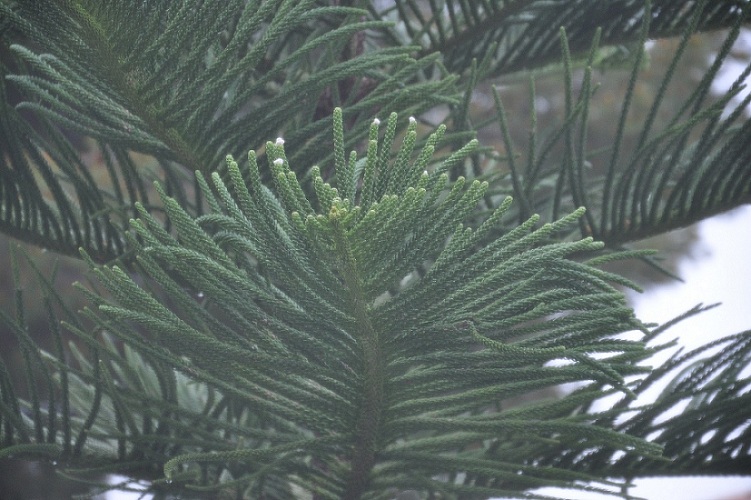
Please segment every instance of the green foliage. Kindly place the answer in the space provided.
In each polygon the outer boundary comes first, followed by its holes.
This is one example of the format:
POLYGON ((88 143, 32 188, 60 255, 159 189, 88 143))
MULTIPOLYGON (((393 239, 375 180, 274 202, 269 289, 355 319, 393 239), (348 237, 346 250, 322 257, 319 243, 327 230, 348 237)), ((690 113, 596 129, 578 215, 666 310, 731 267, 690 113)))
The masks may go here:
POLYGON ((610 260, 651 256, 623 246, 748 202, 751 191, 748 151, 751 129, 742 111, 751 97, 722 114, 750 70, 717 102, 707 92, 751 8, 747 2, 590 1, 384 2, 285 1, 171 2, 1 2, 0 227, 8 235, 86 260, 97 280, 81 289, 90 306, 75 312, 31 258, 23 259, 40 284, 54 351, 41 350, 30 337, 22 289, 0 321, 17 338, 24 361, 26 391, 17 387, 7 365, 0 365, 0 455, 64 461, 69 472, 120 471, 150 479, 153 492, 198 495, 221 492, 248 498, 393 498, 401 494, 433 498, 544 497, 533 490, 548 485, 611 493, 638 475, 748 472, 748 331, 723 341, 709 358, 700 351, 674 357, 658 370, 648 368, 654 339, 669 326, 649 327, 640 323, 616 286, 637 286, 597 267, 610 260), (472 92, 488 78, 529 76, 542 72, 561 73, 564 91, 563 121, 541 133, 531 106, 529 143, 520 149, 511 136, 513 122, 496 88, 494 120, 485 123, 471 111, 472 92), (656 120, 692 34, 721 27, 730 29, 717 61, 664 125, 656 120), (587 139, 596 68, 628 67, 629 83, 618 110, 611 150, 589 151, 587 139), (624 148, 647 39, 681 36, 675 56, 637 130, 633 152, 624 148), (473 135, 489 127, 499 130, 505 155, 481 147, 473 135), (635 402, 635 398, 664 378, 673 381, 655 403, 635 402), (444 110, 447 122, 425 137, 429 110, 444 110), (103 158, 97 169, 78 152, 78 139, 103 158), (609 411, 594 411, 594 402, 613 394, 621 398, 609 411), (688 411, 666 419, 665 412, 688 399, 688 411), (555 389, 571 382, 578 388, 564 396, 555 389))

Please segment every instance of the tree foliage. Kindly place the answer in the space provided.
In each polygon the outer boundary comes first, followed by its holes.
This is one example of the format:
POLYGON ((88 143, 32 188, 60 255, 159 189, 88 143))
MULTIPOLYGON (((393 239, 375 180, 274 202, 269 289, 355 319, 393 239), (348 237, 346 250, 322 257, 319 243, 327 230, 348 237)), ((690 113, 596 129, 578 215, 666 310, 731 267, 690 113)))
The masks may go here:
POLYGON ((20 342, 28 384, 22 395, 4 364, 0 373, 0 455, 55 459, 71 473, 93 467, 151 478, 154 492, 231 492, 249 498, 391 498, 410 494, 428 498, 545 497, 534 490, 549 485, 615 494, 634 477, 749 471, 748 331, 650 369, 656 337, 671 325, 645 325, 636 318, 617 287, 639 287, 600 267, 611 260, 653 257, 625 245, 747 203, 751 194, 750 123, 743 111, 750 97, 723 114, 750 70, 721 98, 713 101, 708 89, 751 10, 748 2, 666 1, 328 1, 126 2, 118 1, 0 2, 1 91, 0 229, 15 238, 86 260, 96 279, 80 289, 90 306, 75 312, 31 258, 13 260, 15 278, 23 260, 37 277, 55 350, 41 350, 29 336, 22 289, 0 319, 20 342), (533 94, 535 74, 559 73, 565 97, 563 122, 540 131, 533 109, 528 144, 515 144, 501 93, 495 90, 495 118, 485 123, 471 112, 471 95, 480 82, 527 77, 533 94), (729 30, 715 63, 664 125, 656 119, 691 35, 720 27, 729 30), (591 152, 587 140, 596 69, 628 67, 629 84, 616 109, 612 148, 591 152), (633 116, 634 87, 645 64, 645 41, 674 36, 681 41, 645 116, 633 116), (490 126, 500 134, 504 152, 482 146, 473 136, 490 126), (654 403, 636 397, 665 378, 671 385, 654 403), (104 160, 98 168, 80 154, 81 140, 104 160), (611 410, 594 410, 594 402, 620 394, 611 410), (444 112, 447 125, 430 127, 429 111, 444 112), (637 127, 634 151, 623 148, 627 129, 637 127), (668 419, 665 412, 688 399, 689 410, 668 419), (576 382, 570 394, 551 395, 555 387, 576 382))

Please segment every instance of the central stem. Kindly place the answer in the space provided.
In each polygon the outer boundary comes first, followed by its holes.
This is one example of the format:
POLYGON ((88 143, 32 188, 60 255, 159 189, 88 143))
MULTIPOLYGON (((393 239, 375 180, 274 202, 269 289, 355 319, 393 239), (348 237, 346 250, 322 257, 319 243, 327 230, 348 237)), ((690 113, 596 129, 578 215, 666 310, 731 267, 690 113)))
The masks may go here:
POLYGON ((383 356, 380 348, 378 333, 370 318, 357 264, 340 223, 340 213, 335 207, 329 215, 334 231, 334 237, 337 254, 341 259, 342 277, 349 294, 349 302, 356 321, 357 337, 362 350, 363 396, 356 424, 355 440, 351 460, 351 471, 342 498, 352 500, 360 498, 368 485, 370 472, 374 466, 381 424, 384 399, 384 375, 383 356))

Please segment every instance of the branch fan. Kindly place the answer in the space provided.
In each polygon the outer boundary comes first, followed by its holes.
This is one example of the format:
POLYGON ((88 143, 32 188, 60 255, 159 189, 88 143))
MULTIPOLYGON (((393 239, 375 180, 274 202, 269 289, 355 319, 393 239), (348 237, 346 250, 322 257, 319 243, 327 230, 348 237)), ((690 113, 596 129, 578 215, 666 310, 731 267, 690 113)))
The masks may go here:
MULTIPOLYGON (((98 307, 86 313, 98 326, 91 335, 81 326, 67 324, 92 346, 95 362, 80 356, 76 368, 59 365, 70 381, 77 408, 92 412, 66 420, 66 439, 83 435, 74 450, 106 450, 110 459, 133 465, 165 462, 166 482, 200 490, 238 487, 255 497, 282 498, 305 491, 319 498, 389 498, 402 489, 477 498, 518 494, 522 490, 551 485, 606 491, 608 480, 567 468, 539 466, 540 460, 563 450, 658 458, 660 447, 597 424, 598 415, 580 412, 590 401, 614 392, 632 393, 623 378, 644 371, 634 363, 651 353, 639 342, 618 340, 619 333, 644 329, 609 282, 624 280, 571 258, 603 247, 590 239, 548 244, 550 237, 576 221, 582 209, 551 224, 538 226, 536 217, 480 246, 499 226, 510 199, 474 230, 462 224, 476 209, 488 186, 482 182, 449 181, 446 171, 464 160, 477 145, 472 141, 434 169, 426 170, 444 129, 437 129, 420 152, 413 151, 417 135, 414 119, 392 158, 398 117, 392 113, 382 133, 377 120, 372 124, 366 156, 344 155, 342 113, 335 110, 335 187, 324 182, 314 168, 315 199, 307 199, 287 162, 282 140, 266 144, 266 156, 274 172, 273 190, 261 184, 258 163, 252 151, 244 167, 227 158, 227 183, 216 173, 208 182, 197 176, 212 212, 193 219, 157 186, 176 234, 170 234, 143 207, 131 238, 145 280, 141 286, 118 267, 98 267, 95 272, 114 299, 90 294, 98 307), (550 397, 525 405, 513 405, 514 398, 539 390, 553 391, 550 397), (554 390, 559 384, 583 381, 582 389, 561 399, 554 390)), ((31 423, 21 412, 4 410, 14 441, 25 443, 44 419, 31 423)))
MULTIPOLYGON (((604 31, 597 29, 582 69, 578 70, 569 41, 574 35, 563 29, 559 30, 565 103, 563 123, 539 132, 535 106, 534 78, 530 87, 530 131, 528 143, 521 148, 512 142, 508 118, 499 89, 493 89, 497 116, 506 150, 513 153, 504 158, 508 166, 511 188, 518 203, 517 216, 520 223, 532 213, 541 213, 547 221, 579 206, 587 206, 587 213, 579 221, 579 234, 604 241, 609 248, 621 250, 625 244, 690 225, 710 216, 751 202, 751 165, 747 145, 751 139, 751 124, 745 112, 751 97, 738 98, 751 69, 748 63, 726 93, 717 99, 711 98, 710 89, 751 11, 751 4, 745 4, 737 13, 713 62, 691 93, 673 109, 666 110, 666 100, 691 38, 707 20, 704 9, 710 9, 706 2, 697 2, 697 8, 687 10, 681 38, 652 98, 646 115, 636 117, 633 111, 636 87, 647 56, 645 46, 658 18, 643 17, 639 37, 618 117, 614 121, 612 145, 605 150, 593 151, 587 140, 591 130, 590 113, 596 103, 593 99, 597 86, 595 68, 604 31), (659 113, 670 114, 662 126, 658 117, 659 113), (578 77, 581 81, 577 89, 575 82, 578 77), (626 148, 628 140, 635 144, 626 148)), ((645 2, 647 8, 657 6, 660 2, 645 2)))
POLYGON ((367 10, 321 3, 314 0, 237 0, 201 3, 96 1, 66 2, 12 2, 0 1, 0 134, 0 155, 8 161, 0 162, 0 230, 64 254, 76 255, 80 246, 101 263, 121 256, 125 249, 122 235, 138 201, 148 208, 158 201, 148 186, 155 178, 192 213, 201 214, 202 205, 191 171, 216 171, 226 154, 241 154, 249 145, 261 145, 271 134, 283 132, 294 151, 295 168, 302 174, 331 151, 315 147, 327 138, 333 106, 346 106, 347 120, 356 123, 350 139, 353 143, 367 136, 368 120, 374 109, 420 114, 455 97, 455 75, 426 80, 418 76, 427 66, 436 65, 437 54, 417 60, 410 57, 414 46, 379 46, 372 36, 390 23, 367 17, 367 10), (71 137, 78 137, 106 167, 99 172, 83 161, 71 137), (133 152, 154 156, 151 162, 134 161, 133 152))
POLYGON ((473 60, 484 61, 482 77, 513 74, 520 71, 537 69, 560 62, 560 44, 556 30, 563 29, 571 35, 573 54, 585 54, 594 35, 600 30, 603 43, 611 49, 600 54, 603 66, 629 59, 629 52, 638 48, 639 31, 645 20, 649 19, 648 38, 656 39, 681 35, 694 17, 700 20, 695 26, 698 31, 718 30, 748 20, 748 10, 737 2, 653 0, 573 0, 562 2, 538 0, 494 0, 479 2, 455 0, 430 0, 426 2, 401 1, 393 2, 368 2, 375 18, 390 19, 397 23, 388 35, 399 44, 421 46, 420 56, 437 52, 443 54, 445 66, 452 72, 463 73, 472 66, 473 60))

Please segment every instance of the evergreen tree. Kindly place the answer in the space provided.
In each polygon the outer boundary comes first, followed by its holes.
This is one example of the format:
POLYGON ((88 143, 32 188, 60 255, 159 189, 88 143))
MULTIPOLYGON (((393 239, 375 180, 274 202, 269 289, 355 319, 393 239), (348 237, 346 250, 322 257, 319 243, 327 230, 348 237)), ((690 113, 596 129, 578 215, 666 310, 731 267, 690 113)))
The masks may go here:
POLYGON ((151 478, 151 490, 161 495, 336 499, 542 497, 534 488, 556 486, 624 495, 631 478, 656 475, 746 474, 751 470, 748 375, 751 332, 744 332, 694 352, 677 354, 661 367, 649 367, 665 326, 644 325, 627 305, 619 286, 638 286, 600 267, 613 260, 636 259, 658 266, 651 253, 629 249, 628 244, 748 203, 751 195, 751 122, 742 112, 750 97, 723 114, 751 67, 720 100, 710 99, 709 86, 751 12, 749 1, 589 0, 221 1, 1 0, 0 230, 17 239, 87 261, 97 280, 78 286, 90 305, 75 312, 30 257, 49 317, 52 352, 36 347, 28 332, 22 291, 0 315, 21 346, 28 383, 23 395, 5 364, 0 371, 0 455, 53 460, 68 474, 94 469, 151 478), (537 123, 533 105, 528 117, 509 116, 496 89, 494 119, 482 120, 471 112, 471 96, 478 84, 515 78, 531 83, 539 73, 559 73, 565 96, 563 121, 553 127, 537 123), (664 125, 656 120, 690 36, 723 27, 729 33, 713 65, 664 125), (611 110, 615 125, 610 149, 592 152, 586 141, 597 68, 629 67, 627 91, 611 110), (645 41, 670 36, 681 41, 645 116, 633 116, 634 88, 646 63, 645 41), (502 152, 480 145, 475 133, 491 128, 502 137, 502 152), (571 394, 513 402, 566 383, 580 383, 571 394), (526 145, 513 140, 509 125, 522 118, 532 124, 526 145), (636 402, 636 397, 670 376, 670 386, 652 403, 636 402), (81 155, 81 140, 104 160, 96 168, 81 155), (620 399, 607 411, 594 410, 593 403, 613 394, 620 399), (445 124, 433 128, 427 118, 437 109, 446 115, 445 124), (688 400, 687 409, 667 418, 664 412, 688 400), (630 130, 636 130, 633 149, 623 147, 630 130))

